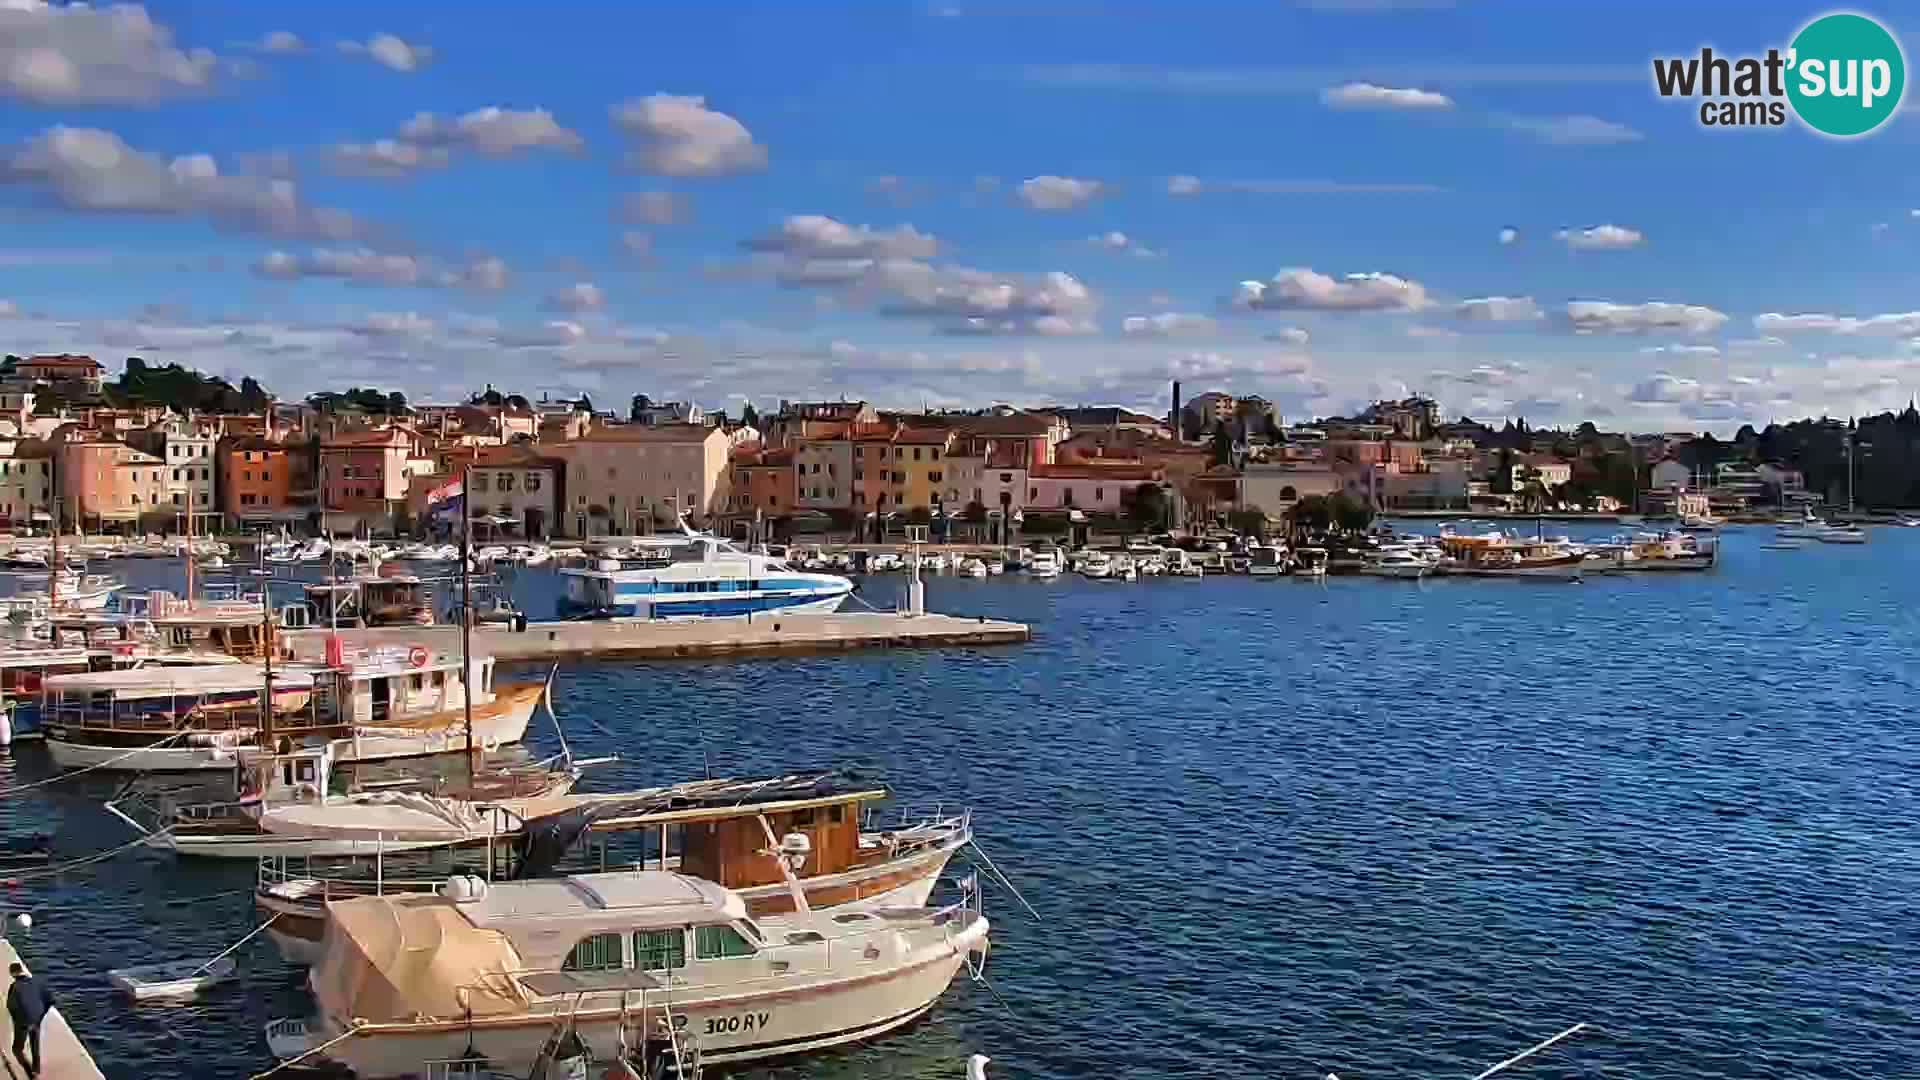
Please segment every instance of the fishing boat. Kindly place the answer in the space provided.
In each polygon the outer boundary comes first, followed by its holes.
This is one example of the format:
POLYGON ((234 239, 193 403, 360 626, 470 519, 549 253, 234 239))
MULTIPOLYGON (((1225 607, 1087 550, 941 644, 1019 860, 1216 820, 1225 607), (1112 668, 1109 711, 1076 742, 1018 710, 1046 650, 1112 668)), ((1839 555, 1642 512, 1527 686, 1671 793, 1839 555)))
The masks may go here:
POLYGON ((1827 544, 1865 544, 1868 538, 1865 530, 1857 525, 1846 524, 1844 525, 1826 525, 1815 534, 1814 539, 1827 544))
POLYGON ((883 1035, 924 1015, 977 953, 985 954, 989 926, 971 889, 952 907, 811 911, 794 886, 795 912, 755 918, 740 894, 710 881, 662 871, 618 871, 493 885, 473 879, 451 879, 438 895, 357 898, 334 903, 321 957, 309 977, 316 1013, 304 1028, 312 1052, 365 1078, 413 1075, 424 1061, 477 1053, 505 1071, 527 1075, 557 1020, 564 1019, 596 1059, 612 1059, 625 1046, 630 1025, 663 1022, 695 1036, 707 1064, 737 1063, 818 1050, 883 1035))
POLYGON ((670 619, 746 616, 759 613, 824 614, 837 610, 852 590, 852 582, 842 575, 797 571, 784 560, 745 551, 718 537, 686 530, 684 536, 636 538, 634 551, 626 557, 598 559, 590 567, 561 569, 564 590, 561 606, 567 611, 604 617, 670 619))
POLYGON ((1439 573, 1475 577, 1499 577, 1578 582, 1585 572, 1586 557, 1583 553, 1566 551, 1556 544, 1512 539, 1502 534, 1462 535, 1443 531, 1438 543, 1446 554, 1434 569, 1439 573))
POLYGON ((63 572, 54 585, 46 589, 19 590, 13 596, 25 600, 45 599, 51 607, 82 611, 103 611, 108 607, 114 595, 124 587, 118 580, 104 575, 63 572))
MULTIPOLYGON (((794 910, 783 872, 766 851, 762 821, 782 835, 803 834, 809 843, 808 856, 793 869, 808 905, 923 905, 952 857, 973 840, 970 812, 941 806, 908 807, 882 817, 872 806, 889 795, 886 787, 840 771, 767 777, 702 780, 613 796, 574 796, 582 805, 526 821, 515 838, 490 841, 482 870, 486 880, 521 880, 625 866, 695 874, 737 890, 755 916, 794 910)), ((269 934, 285 958, 294 963, 312 963, 322 942, 329 902, 355 897, 430 892, 459 866, 447 851, 410 855, 390 852, 355 861, 278 858, 260 860, 255 898, 262 914, 276 919, 269 934)))
POLYGON ((1713 568, 1716 563, 1718 545, 1715 540, 1681 532, 1664 534, 1643 534, 1633 537, 1620 551, 1618 569, 1650 572, 1704 570, 1713 568))
MULTIPOLYGON (((487 751, 521 740, 546 684, 525 682, 494 690, 492 656, 474 656, 464 665, 447 650, 404 639, 350 643, 342 633, 290 638, 287 662, 157 667, 52 676, 43 681, 41 717, 49 752, 58 767, 153 771, 231 770, 243 748, 263 748, 261 740, 342 741, 338 761, 358 762, 465 752, 470 745, 487 751), (473 687, 471 743, 466 726, 466 694, 473 687), (270 718, 261 709, 270 686, 273 706, 270 718)), ((366 631, 362 635, 392 635, 397 631, 366 631)))
POLYGON ((310 583, 304 586, 304 607, 286 624, 341 628, 430 625, 434 622, 434 594, 425 580, 389 563, 377 572, 357 575, 345 580, 310 583))

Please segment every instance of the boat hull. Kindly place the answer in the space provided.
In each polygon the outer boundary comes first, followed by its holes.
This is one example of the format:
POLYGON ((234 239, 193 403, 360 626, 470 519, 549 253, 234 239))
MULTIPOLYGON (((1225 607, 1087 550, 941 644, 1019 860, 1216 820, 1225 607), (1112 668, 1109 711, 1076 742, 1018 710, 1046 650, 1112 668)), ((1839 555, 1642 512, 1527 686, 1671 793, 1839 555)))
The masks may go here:
MULTIPOLYGON (((748 981, 754 989, 743 992, 739 983, 674 988, 670 1008, 675 1027, 697 1039, 704 1064, 740 1063, 806 1053, 880 1036, 914 1021, 930 1009, 958 975, 971 948, 984 947, 987 921, 980 917, 945 940, 922 947, 897 967, 863 976, 828 972, 813 980, 776 977, 748 981)), ((364 1078, 416 1076, 423 1061, 447 1060, 475 1051, 509 1075, 527 1075, 558 1017, 571 1016, 573 1030, 599 1060, 612 1060, 621 1051, 621 1029, 655 1022, 654 1009, 643 1006, 640 992, 588 993, 535 1002, 530 1011, 502 1016, 395 1024, 367 1024, 323 1052, 325 1057, 364 1078)), ((310 1029, 311 1046, 339 1037, 344 1031, 325 1019, 310 1029)))
MULTIPOLYGON (((344 762, 367 762, 467 752, 468 742, 464 712, 458 710, 400 721, 384 726, 358 726, 344 738, 337 760, 344 762)), ((483 750, 493 750, 522 740, 545 688, 538 684, 519 684, 496 690, 494 701, 474 707, 472 747, 483 750)))
POLYGON ((48 733, 44 739, 44 744, 54 764, 60 769, 105 768, 126 772, 167 772, 232 771, 236 765, 236 750, 229 746, 185 746, 173 745, 133 749, 125 746, 101 745, 73 742, 48 733))

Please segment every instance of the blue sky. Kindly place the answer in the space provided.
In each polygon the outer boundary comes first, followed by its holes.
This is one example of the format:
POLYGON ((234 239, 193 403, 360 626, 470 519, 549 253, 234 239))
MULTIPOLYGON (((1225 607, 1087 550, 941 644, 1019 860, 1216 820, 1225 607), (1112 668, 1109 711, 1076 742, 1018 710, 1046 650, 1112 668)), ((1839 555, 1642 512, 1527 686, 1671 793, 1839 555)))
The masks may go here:
POLYGON ((1904 111, 1869 138, 1829 141, 1802 128, 1714 131, 1651 89, 1650 57, 1783 46, 1821 7, 1758 4, 1627 5, 1598 20, 1556 4, 1370 1, 1209 5, 1034 3, 595 5, 539 16, 508 6, 161 4, 111 11, 0 3, 0 340, 8 351, 87 350, 113 365, 128 354, 260 378, 283 396, 360 383, 445 399, 489 382, 536 394, 693 396, 713 408, 786 397, 866 397, 886 405, 1067 402, 1164 408, 1167 380, 1269 396, 1291 417, 1344 411, 1374 395, 1428 391, 1452 413, 1635 428, 1732 426, 1904 405, 1920 380, 1913 255, 1920 244, 1920 192, 1910 189, 1920 123, 1904 111))

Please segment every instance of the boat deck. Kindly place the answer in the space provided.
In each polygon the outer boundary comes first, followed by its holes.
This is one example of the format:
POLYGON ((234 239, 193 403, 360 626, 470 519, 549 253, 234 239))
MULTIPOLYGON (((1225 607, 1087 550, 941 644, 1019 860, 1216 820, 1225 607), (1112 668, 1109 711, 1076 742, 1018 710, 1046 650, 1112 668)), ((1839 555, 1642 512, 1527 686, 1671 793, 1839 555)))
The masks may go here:
MULTIPOLYGON (((972 646, 1028 642, 1031 629, 1023 623, 932 614, 911 616, 876 612, 686 620, 639 620, 559 621, 530 623, 524 632, 485 625, 474 630, 474 645, 502 662, 533 662, 580 658, 648 659, 753 655, 907 647, 972 646)), ((355 635, 390 635, 394 641, 418 642, 430 635, 458 635, 458 627, 357 630, 355 635)))
MULTIPOLYGON (((71 1028, 57 1004, 61 996, 61 987, 50 987, 57 1005, 46 1017, 41 1028, 41 1080, 105 1080, 102 1073, 71 1028)), ((24 1066, 13 1057, 10 1051, 14 1032, 6 1011, 0 1008, 0 1064, 7 1080, 24 1080, 28 1075, 24 1066)), ((24 963, 11 942, 0 937, 0 998, 11 986, 12 980, 6 969, 14 962, 24 963)))

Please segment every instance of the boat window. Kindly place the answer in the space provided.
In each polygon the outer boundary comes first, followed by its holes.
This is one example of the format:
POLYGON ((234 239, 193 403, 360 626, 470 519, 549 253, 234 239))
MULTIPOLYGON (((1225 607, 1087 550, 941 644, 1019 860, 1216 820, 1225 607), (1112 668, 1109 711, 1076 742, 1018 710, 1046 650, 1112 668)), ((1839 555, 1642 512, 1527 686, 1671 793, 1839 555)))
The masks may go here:
POLYGON ((737 925, 746 931, 748 936, 757 943, 765 939, 756 924, 749 919, 743 919, 737 925))
POLYGON ((675 929, 652 931, 641 930, 632 932, 635 966, 638 970, 664 970, 684 966, 686 962, 685 953, 685 939, 682 931, 675 929))
POLYGON ((797 827, 804 826, 810 826, 814 824, 815 816, 814 810, 810 808, 796 811, 792 817, 792 825, 797 827))
POLYGON ((420 673, 415 673, 411 679, 411 689, 416 692, 422 690, 424 685, 424 675, 420 673))
POLYGON ((835 824, 843 823, 844 817, 844 806, 836 804, 827 808, 827 813, 829 822, 835 824))
POLYGON ((731 926, 706 926, 695 926, 695 958, 702 960, 754 956, 756 948, 731 926))
POLYGON ((800 931, 786 934, 785 939, 788 945, 813 944, 825 942, 824 936, 814 931, 800 931))
POLYGON ((856 912, 854 913, 843 914, 834 916, 834 921, 843 924, 848 924, 871 920, 871 915, 856 912))
POLYGON ((562 971, 588 971, 619 970, 623 965, 620 934, 615 933, 600 933, 580 940, 569 953, 562 966, 562 971))

